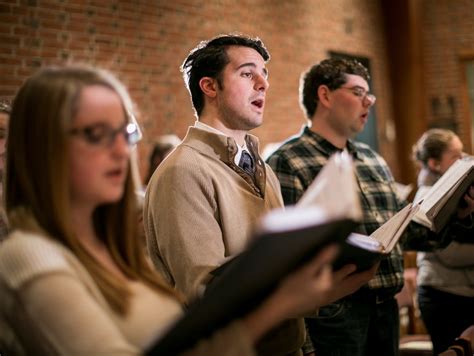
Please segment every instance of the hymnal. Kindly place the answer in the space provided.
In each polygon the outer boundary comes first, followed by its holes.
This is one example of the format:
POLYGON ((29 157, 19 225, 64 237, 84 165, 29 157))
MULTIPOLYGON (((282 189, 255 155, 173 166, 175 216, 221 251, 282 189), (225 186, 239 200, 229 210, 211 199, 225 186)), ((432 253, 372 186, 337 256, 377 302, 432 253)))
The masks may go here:
POLYGON ((423 196, 418 213, 414 216, 413 220, 429 228, 435 232, 440 232, 455 213, 460 203, 462 204, 462 197, 468 190, 470 186, 474 184, 474 158, 471 156, 456 161, 441 177, 423 196))

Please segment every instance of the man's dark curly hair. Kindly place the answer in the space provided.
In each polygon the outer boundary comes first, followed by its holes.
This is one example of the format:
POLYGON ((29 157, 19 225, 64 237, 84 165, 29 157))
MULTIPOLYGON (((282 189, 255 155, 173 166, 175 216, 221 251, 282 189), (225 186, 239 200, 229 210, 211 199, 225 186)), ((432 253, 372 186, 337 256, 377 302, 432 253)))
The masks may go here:
POLYGON ((338 58, 330 58, 332 59, 327 59, 313 66, 301 76, 300 85, 300 102, 308 119, 311 119, 316 111, 318 100, 317 90, 322 85, 326 85, 330 90, 334 90, 346 83, 346 74, 351 74, 360 76, 367 81, 370 79, 368 71, 362 64, 355 60, 342 59, 338 58))
POLYGON ((222 72, 225 67, 230 61, 227 54, 227 48, 230 46, 242 46, 252 48, 258 52, 266 62, 270 59, 270 55, 262 41, 258 38, 253 38, 238 34, 219 35, 211 40, 201 42, 191 51, 182 64, 181 69, 186 86, 191 96, 193 106, 198 117, 200 116, 204 107, 204 95, 199 85, 200 80, 204 77, 208 77, 216 79, 220 88, 222 88, 222 72))

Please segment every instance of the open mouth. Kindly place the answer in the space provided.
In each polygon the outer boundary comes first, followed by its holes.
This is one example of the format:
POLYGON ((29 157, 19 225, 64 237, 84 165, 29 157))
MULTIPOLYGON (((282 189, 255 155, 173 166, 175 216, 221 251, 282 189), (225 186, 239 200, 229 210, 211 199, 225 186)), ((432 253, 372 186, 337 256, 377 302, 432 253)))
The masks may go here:
POLYGON ((124 170, 122 169, 115 169, 107 172, 107 176, 112 177, 120 177, 124 174, 124 170))
POLYGON ((250 103, 259 109, 262 109, 264 104, 264 100, 262 99, 258 99, 253 101, 250 103))

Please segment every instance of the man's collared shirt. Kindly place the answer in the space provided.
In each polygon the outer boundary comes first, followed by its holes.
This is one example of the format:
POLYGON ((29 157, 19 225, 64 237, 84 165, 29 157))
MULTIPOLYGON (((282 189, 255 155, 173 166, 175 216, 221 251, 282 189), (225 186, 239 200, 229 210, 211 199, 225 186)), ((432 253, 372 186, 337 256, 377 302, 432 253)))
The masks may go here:
MULTIPOLYGON (((200 121, 196 121, 194 125, 194 127, 210 132, 211 132, 228 137, 230 137, 218 129, 217 129, 201 122, 200 121)), ((237 149, 237 153, 236 153, 234 158, 234 162, 238 167, 239 165, 240 159, 244 150, 248 152, 252 157, 254 159, 255 159, 250 152, 247 146, 248 145, 245 141, 243 146, 237 145, 239 144, 236 145, 237 149)))

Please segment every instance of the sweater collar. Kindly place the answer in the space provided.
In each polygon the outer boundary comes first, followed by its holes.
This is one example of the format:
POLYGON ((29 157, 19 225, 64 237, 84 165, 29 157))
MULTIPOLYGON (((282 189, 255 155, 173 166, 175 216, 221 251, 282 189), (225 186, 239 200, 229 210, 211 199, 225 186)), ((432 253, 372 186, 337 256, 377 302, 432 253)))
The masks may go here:
POLYGON ((196 127, 189 127, 188 131, 181 144, 193 148, 209 158, 221 161, 228 166, 249 183, 258 194, 264 197, 266 181, 266 169, 265 164, 259 154, 259 142, 258 138, 251 134, 247 134, 245 139, 248 150, 255 160, 255 172, 254 177, 248 176, 235 162, 235 157, 238 152, 237 144, 234 138, 208 130, 204 130, 196 127))

